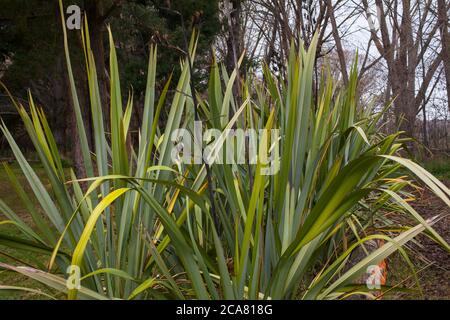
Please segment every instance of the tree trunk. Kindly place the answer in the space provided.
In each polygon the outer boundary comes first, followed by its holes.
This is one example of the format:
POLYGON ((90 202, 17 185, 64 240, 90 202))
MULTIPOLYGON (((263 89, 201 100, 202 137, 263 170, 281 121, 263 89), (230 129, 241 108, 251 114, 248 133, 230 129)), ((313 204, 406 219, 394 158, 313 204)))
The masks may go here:
POLYGON ((88 0, 86 3, 86 10, 89 26, 91 45, 95 61, 99 86, 102 107, 105 124, 105 130, 109 132, 110 124, 110 117, 108 81, 105 61, 104 38, 104 33, 105 29, 103 12, 104 10, 103 5, 103 1, 88 0))
POLYGON ((427 127, 427 121, 426 108, 426 104, 425 102, 422 109, 423 117, 423 128, 422 126, 423 132, 423 142, 425 146, 425 147, 429 148, 428 136, 427 127))
POLYGON ((228 19, 229 32, 227 40, 227 54, 225 58, 226 67, 228 72, 231 73, 234 69, 239 58, 243 50, 242 46, 242 28, 240 18, 242 9, 242 5, 241 0, 230 0, 229 2, 231 6, 230 11, 231 9, 228 19))
POLYGON ((440 27, 440 31, 442 46, 442 58, 443 62, 446 81, 447 99, 447 103, 450 111, 450 34, 448 30, 449 25, 448 24, 447 5, 445 0, 438 0, 438 16, 440 27))
POLYGON ((339 60, 341 72, 343 77, 344 84, 347 85, 349 81, 345 56, 345 52, 344 51, 339 33, 338 26, 335 19, 334 10, 332 3, 332 0, 327 0, 327 8, 332 28, 332 32, 335 42, 337 52, 339 60))

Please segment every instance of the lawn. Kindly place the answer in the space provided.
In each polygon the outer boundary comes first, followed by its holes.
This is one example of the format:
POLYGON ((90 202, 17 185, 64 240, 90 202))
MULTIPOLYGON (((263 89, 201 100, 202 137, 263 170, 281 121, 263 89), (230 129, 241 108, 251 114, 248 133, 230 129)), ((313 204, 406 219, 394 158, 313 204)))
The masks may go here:
MULTIPOLYGON (((33 225, 31 220, 20 200, 14 191, 3 166, 0 166, 0 198, 17 214, 26 221, 29 225, 33 225)), ((29 278, 7 270, 0 270, 0 285, 10 285, 28 287, 41 290, 47 293, 51 292, 47 287, 29 278)), ((19 258, 22 262, 14 261, 8 257, 13 249, 0 245, 0 262, 4 262, 24 265, 29 264, 36 267, 36 260, 41 262, 44 267, 48 257, 34 253, 27 252, 25 253, 19 251, 15 252, 15 256, 19 258)), ((46 298, 37 293, 18 291, 0 291, 0 300, 5 299, 39 299, 46 298)), ((29 185, 16 164, 10 166, 30 196, 32 195, 29 185)), ((1 231, 8 236, 19 236, 23 237, 19 231, 13 225, 0 225, 1 231)), ((43 178, 43 169, 37 166, 33 166, 37 174, 43 178)), ((0 221, 6 219, 0 212, 0 221)), ((41 181, 46 181, 45 178, 41 181)))
POLYGON ((429 171, 432 173, 441 180, 450 180, 450 156, 446 155, 439 155, 441 156, 436 156, 424 162, 424 167, 429 171))

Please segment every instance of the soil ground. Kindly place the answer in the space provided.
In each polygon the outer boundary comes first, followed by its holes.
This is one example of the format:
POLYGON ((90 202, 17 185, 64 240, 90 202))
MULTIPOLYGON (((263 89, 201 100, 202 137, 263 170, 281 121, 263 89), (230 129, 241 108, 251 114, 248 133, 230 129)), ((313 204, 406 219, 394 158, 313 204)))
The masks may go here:
MULTIPOLYGON (((425 299, 445 299, 450 300, 450 254, 427 237, 422 236, 419 238, 421 246, 416 244, 418 254, 417 259, 421 259, 425 263, 431 263, 431 265, 422 272, 419 275, 425 299)), ((450 208, 441 200, 435 195, 429 191, 425 191, 420 198, 419 197, 413 206, 424 218, 430 218, 442 214, 446 215, 443 219, 438 222, 432 227, 450 244, 450 208)), ((450 179, 444 183, 450 187, 450 179)))

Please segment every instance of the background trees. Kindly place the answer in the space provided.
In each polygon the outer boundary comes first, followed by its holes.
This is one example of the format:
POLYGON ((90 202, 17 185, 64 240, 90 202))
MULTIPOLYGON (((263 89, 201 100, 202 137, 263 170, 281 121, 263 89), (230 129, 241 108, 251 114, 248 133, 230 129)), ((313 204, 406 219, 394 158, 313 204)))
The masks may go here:
POLYGON ((442 22, 437 15, 434 1, 413 1, 407 0, 386 2, 381 0, 376 0, 377 16, 376 22, 367 0, 363 0, 364 9, 369 22, 371 38, 386 64, 390 89, 395 100, 394 104, 397 120, 409 136, 415 136, 415 121, 420 108, 426 100, 428 92, 437 71, 441 64, 444 48, 436 39, 437 34, 442 22))
MULTIPOLYGON (((27 88, 31 89, 38 104, 45 107, 51 126, 55 131, 57 143, 67 150, 67 156, 78 162, 76 136, 71 132, 75 125, 74 118, 71 113, 69 89, 66 77, 62 37, 57 1, 18 1, 0 0, 0 25, 0 78, 16 96, 22 98, 27 98, 27 88)), ((158 77, 161 87, 172 71, 179 74, 179 62, 184 53, 179 46, 183 42, 184 32, 181 27, 181 18, 166 10, 167 2, 163 1, 80 0, 69 3, 79 5, 89 18, 89 25, 92 47, 96 63, 103 110, 106 116, 105 127, 108 132, 109 125, 109 83, 107 50, 105 50, 106 26, 110 24, 115 34, 121 66, 122 86, 125 91, 132 90, 135 98, 135 118, 142 115, 144 89, 146 80, 145 75, 148 62, 149 44, 157 43, 159 47, 160 62, 158 66, 158 77)), ((185 20, 188 37, 193 27, 201 29, 202 34, 198 46, 198 70, 208 64, 213 40, 220 27, 218 16, 218 1, 175 0, 170 2, 170 8, 179 11, 185 20), (199 21, 192 21, 195 14, 199 15, 199 21)), ((80 92, 86 92, 85 64, 82 56, 81 37, 78 31, 69 32, 71 45, 80 50, 73 50, 74 70, 80 92)), ((90 116, 88 110, 89 98, 80 94, 80 100, 86 121, 90 116)), ((0 111, 4 114, 10 111, 8 101, 3 98, 0 111)), ((91 128, 87 128, 88 139, 92 141, 91 128)), ((202 80, 204 74, 199 71, 194 75, 202 80)), ((13 116, 10 121, 16 121, 13 116)))
POLYGON ((448 19, 449 1, 381 0, 363 0, 359 1, 331 0, 280 1, 274 0, 244 0, 241 21, 247 31, 247 46, 251 59, 263 61, 284 75, 283 66, 291 39, 296 46, 299 38, 308 45, 312 35, 317 32, 319 35, 316 74, 327 60, 333 60, 338 63, 332 65, 340 70, 343 84, 348 82, 348 71, 352 58, 356 57, 356 49, 358 50, 360 77, 370 71, 373 77, 366 77, 367 90, 363 96, 367 99, 376 99, 380 107, 393 99, 392 130, 399 126, 409 136, 418 138, 428 146, 429 142, 427 128, 433 130, 427 118, 432 118, 442 124, 443 134, 448 135, 449 126, 446 121, 448 105, 448 66, 449 52, 448 19), (262 33, 254 32, 261 29, 262 33))
MULTIPOLYGON (((340 0, 216 0, 212 1, 174 0, 135 0, 131 1, 113 0, 74 0, 89 17, 92 44, 97 66, 103 109, 108 111, 108 58, 105 49, 106 25, 112 25, 117 42, 124 91, 133 88, 137 121, 142 113, 145 66, 147 62, 149 43, 159 43, 160 60, 157 79, 161 79, 160 88, 170 72, 179 72, 179 60, 183 53, 183 31, 180 16, 173 12, 178 10, 184 19, 187 33, 195 26, 201 30, 195 76, 200 87, 205 84, 205 73, 211 61, 212 47, 220 62, 224 63, 228 71, 233 70, 241 53, 246 52, 241 72, 252 70, 258 74, 265 63, 281 77, 286 75, 285 64, 291 43, 298 48, 300 40, 307 48, 315 32, 319 35, 314 73, 317 88, 322 67, 328 64, 339 71, 343 85, 347 83, 350 63, 358 56, 359 77, 364 77, 360 98, 375 101, 380 107, 393 100, 390 131, 399 126, 410 136, 417 138, 427 146, 446 148, 447 143, 436 142, 448 136, 450 77, 449 0, 362 0, 358 1, 340 0)), ((67 98, 67 81, 60 71, 66 67, 61 54, 62 42, 56 2, 35 0, 25 1, 0 0, 0 77, 17 97, 26 98, 26 87, 33 91, 39 104, 45 107, 56 135, 57 143, 72 151, 72 139, 73 117, 69 115, 70 102, 67 98), (44 66, 46 61, 52 61, 50 70, 44 66)), ((84 63, 80 53, 74 55, 75 72, 83 79, 84 63)), ((70 32, 70 41, 80 48, 81 40, 78 32, 70 32)), ((80 97, 86 118, 90 116, 87 111, 88 97, 80 97)), ((0 113, 8 114, 7 103, 2 100, 0 113)), ((86 85, 84 80, 79 80, 80 89, 86 85)))

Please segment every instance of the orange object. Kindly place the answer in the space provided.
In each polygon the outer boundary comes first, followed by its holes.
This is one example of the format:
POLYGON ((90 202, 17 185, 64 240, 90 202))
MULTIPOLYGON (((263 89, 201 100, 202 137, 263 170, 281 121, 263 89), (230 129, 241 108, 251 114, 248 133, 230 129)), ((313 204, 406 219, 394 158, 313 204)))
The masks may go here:
MULTIPOLYGON (((381 286, 385 286, 387 281, 387 261, 388 260, 384 259, 378 265, 380 272, 380 284, 381 286)), ((378 248, 382 247, 385 243, 385 241, 383 240, 377 240, 377 246, 378 248)), ((374 292, 374 294, 377 298, 377 299, 382 297, 382 292, 378 291, 376 292, 374 292)))

